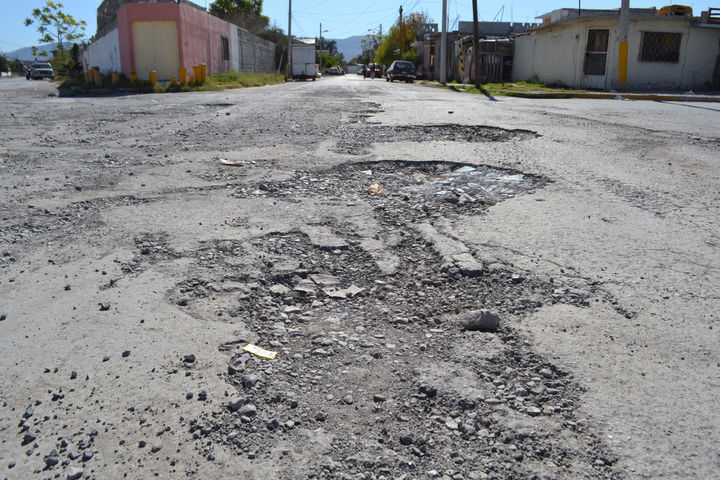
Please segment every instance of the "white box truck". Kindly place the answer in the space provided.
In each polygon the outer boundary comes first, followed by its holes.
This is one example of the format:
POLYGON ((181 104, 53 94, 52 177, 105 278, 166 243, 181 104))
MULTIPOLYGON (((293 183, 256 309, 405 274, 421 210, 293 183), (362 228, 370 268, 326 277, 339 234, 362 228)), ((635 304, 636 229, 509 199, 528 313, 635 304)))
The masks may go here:
POLYGON ((300 44, 292 45, 293 79, 297 79, 302 80, 311 79, 314 81, 318 74, 318 66, 316 63, 316 51, 314 45, 300 44))

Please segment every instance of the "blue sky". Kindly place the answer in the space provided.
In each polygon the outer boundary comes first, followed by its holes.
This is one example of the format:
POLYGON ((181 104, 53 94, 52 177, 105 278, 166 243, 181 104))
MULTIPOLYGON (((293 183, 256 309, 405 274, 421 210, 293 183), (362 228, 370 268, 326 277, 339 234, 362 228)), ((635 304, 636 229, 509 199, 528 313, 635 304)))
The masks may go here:
MULTIPOLYGON (((439 23, 442 15, 442 0, 398 0, 394 2, 379 0, 350 1, 344 0, 293 0, 293 34, 299 36, 317 37, 322 22, 322 29, 327 31, 323 35, 329 38, 344 38, 355 35, 366 35, 371 28, 377 30, 381 24, 384 32, 398 19, 398 10, 401 4, 405 14, 420 11, 428 14, 435 21, 439 23)), ((33 27, 24 27, 23 20, 29 16, 32 9, 44 5, 44 0, 2 0, 2 17, 0 21, 0 52, 6 52, 36 44, 38 35, 33 27)), ((488 21, 495 19, 505 21, 526 22, 532 21, 536 16, 562 7, 577 8, 578 0, 478 0, 480 19, 488 21)), ((96 10, 101 0, 59 0, 64 6, 63 11, 87 22, 86 36, 91 37, 96 31, 96 10)), ((287 32, 288 0, 265 0, 263 10, 272 22, 287 32)), ((472 21, 472 0, 448 0, 448 21, 451 26, 457 21, 472 21)), ((594 9, 615 8, 620 7, 621 0, 582 0, 582 8, 594 9)), ((695 2, 677 2, 692 6, 696 16, 711 5, 708 1, 695 2)), ((631 7, 660 7, 674 2, 667 1, 663 3, 640 2, 631 0, 631 7)), ((211 2, 202 0, 193 0, 203 7, 211 2)))

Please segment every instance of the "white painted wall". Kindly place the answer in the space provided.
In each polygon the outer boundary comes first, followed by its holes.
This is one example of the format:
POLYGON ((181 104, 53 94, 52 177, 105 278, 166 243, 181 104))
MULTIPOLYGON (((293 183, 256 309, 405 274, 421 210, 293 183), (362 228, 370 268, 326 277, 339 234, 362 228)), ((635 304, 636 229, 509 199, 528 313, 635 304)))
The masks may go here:
MULTIPOLYGON (((618 37, 619 19, 607 18, 590 18, 546 27, 532 34, 516 38, 513 65, 513 81, 526 81, 534 77, 546 84, 560 84, 575 88, 617 88, 618 68, 618 37), (588 29, 609 29, 609 37, 605 79, 589 78, 583 74, 588 29)), ((635 17, 630 23, 628 74, 627 89, 648 90, 701 90, 709 87, 718 53, 718 41, 720 37, 720 28, 692 26, 687 17, 635 17), (640 62, 642 35, 645 31, 682 33, 679 63, 655 62, 640 62)))
POLYGON ((512 73, 512 80, 516 82, 527 81, 532 81, 534 73, 534 63, 535 57, 534 53, 535 43, 535 33, 527 35, 516 37, 514 41, 514 49, 512 73))
POLYGON ((119 37, 118 30, 115 29, 106 35, 96 40, 85 49, 83 56, 83 70, 86 72, 89 68, 98 67, 102 73, 115 72, 121 72, 121 67, 119 49, 119 37))
POLYGON ((238 27, 235 25, 230 25, 230 36, 229 43, 230 41, 231 61, 231 69, 235 71, 240 71, 240 48, 238 31, 238 27))

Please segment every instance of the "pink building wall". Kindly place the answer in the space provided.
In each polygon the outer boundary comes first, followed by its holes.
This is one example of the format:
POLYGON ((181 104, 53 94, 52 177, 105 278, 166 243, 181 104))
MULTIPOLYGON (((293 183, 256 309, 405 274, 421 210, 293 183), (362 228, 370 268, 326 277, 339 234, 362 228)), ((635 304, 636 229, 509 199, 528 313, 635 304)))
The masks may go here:
POLYGON ((186 4, 179 4, 181 19, 178 38, 181 45, 181 51, 180 60, 181 66, 191 69, 193 65, 197 65, 201 63, 207 63, 208 73, 219 73, 229 71, 231 67, 231 54, 226 62, 222 58, 222 48, 221 37, 227 37, 230 46, 231 24, 203 11, 186 4))
POLYGON ((133 43, 133 22, 164 21, 175 21, 177 26, 178 48, 178 56, 181 68, 186 68, 192 74, 192 66, 207 63, 209 73, 217 73, 229 71, 232 65, 231 60, 223 61, 221 37, 231 38, 232 25, 199 9, 184 3, 162 3, 145 3, 125 4, 117 10, 117 19, 122 73, 127 75, 135 69, 135 63, 133 43))

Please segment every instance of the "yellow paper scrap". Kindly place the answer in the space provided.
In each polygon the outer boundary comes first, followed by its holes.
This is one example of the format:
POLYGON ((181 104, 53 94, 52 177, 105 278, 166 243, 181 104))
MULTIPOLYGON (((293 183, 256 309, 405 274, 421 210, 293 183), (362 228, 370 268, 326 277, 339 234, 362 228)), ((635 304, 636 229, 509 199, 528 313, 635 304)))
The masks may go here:
POLYGON ((249 344, 242 348, 244 350, 251 353, 264 358, 273 359, 277 356, 277 352, 267 350, 252 344, 249 344))

